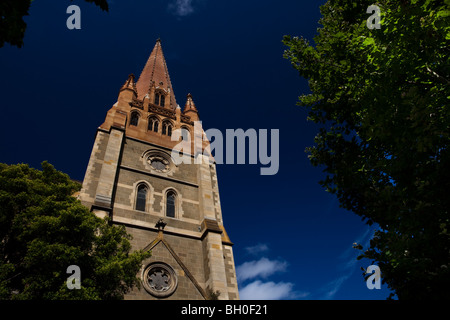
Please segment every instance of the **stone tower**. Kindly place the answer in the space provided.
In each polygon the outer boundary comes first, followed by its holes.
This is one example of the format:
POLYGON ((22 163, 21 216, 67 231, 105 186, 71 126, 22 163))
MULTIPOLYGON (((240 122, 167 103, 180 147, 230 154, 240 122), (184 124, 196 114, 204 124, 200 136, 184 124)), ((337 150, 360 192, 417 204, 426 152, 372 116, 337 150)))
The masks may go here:
POLYGON ((131 242, 134 249, 150 250, 153 254, 143 265, 140 274, 143 286, 140 290, 135 289, 127 295, 126 299, 209 299, 212 293, 220 292, 219 299, 239 299, 231 241, 225 230, 223 223, 215 164, 212 157, 205 156, 204 150, 209 145, 202 130, 195 129, 199 120, 198 112, 191 95, 187 95, 183 111, 177 103, 160 42, 158 39, 137 81, 131 74, 119 91, 118 100, 107 113, 105 121, 98 129, 80 194, 81 202, 99 216, 110 216, 112 223, 124 225, 133 238, 131 242), (194 146, 195 137, 200 137, 202 143, 186 156, 193 161, 178 163, 172 156, 172 149, 182 141, 194 146), (175 139, 174 133, 182 131, 180 139, 175 139))

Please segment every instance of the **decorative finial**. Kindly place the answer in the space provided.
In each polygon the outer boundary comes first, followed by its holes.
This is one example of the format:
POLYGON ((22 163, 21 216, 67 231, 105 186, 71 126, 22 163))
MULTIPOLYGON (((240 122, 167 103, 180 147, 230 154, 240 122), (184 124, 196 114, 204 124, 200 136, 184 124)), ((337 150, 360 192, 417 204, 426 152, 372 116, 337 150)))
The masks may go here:
POLYGON ((164 230, 164 229, 167 224, 161 217, 156 224, 155 227, 159 228, 158 229, 158 231, 164 230))

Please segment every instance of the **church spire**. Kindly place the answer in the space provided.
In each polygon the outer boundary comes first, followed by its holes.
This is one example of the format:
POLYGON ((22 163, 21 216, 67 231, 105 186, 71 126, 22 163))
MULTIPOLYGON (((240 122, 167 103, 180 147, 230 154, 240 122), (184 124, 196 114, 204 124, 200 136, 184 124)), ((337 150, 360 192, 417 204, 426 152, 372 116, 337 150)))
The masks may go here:
POLYGON ((177 105, 166 63, 163 53, 160 39, 157 39, 156 43, 146 63, 136 84, 138 99, 142 100, 147 94, 154 97, 156 90, 158 94, 166 96, 164 105, 170 109, 175 110, 177 105))

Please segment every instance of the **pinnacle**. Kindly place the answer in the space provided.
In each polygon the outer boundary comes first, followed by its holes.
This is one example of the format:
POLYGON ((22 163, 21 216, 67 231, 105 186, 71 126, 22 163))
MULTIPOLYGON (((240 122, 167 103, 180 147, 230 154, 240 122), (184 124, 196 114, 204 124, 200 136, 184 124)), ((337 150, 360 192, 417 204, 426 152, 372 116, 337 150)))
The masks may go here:
POLYGON ((194 111, 197 112, 197 110, 194 102, 190 93, 188 93, 187 98, 187 100, 185 106, 184 112, 190 111, 194 111))

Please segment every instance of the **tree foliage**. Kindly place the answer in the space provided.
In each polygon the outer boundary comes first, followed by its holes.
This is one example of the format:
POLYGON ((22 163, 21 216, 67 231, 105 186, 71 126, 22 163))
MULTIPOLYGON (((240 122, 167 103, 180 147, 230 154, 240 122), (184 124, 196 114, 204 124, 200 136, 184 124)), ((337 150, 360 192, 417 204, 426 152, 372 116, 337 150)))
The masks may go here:
POLYGON ((78 183, 71 181, 67 175, 60 172, 47 162, 42 162, 42 171, 31 168, 25 164, 12 165, 0 164, 0 299, 120 299, 133 286, 140 286, 136 275, 141 266, 142 260, 148 257, 149 253, 138 251, 130 253, 130 237, 126 232, 124 227, 109 224, 108 220, 97 217, 72 196, 81 187, 78 183), (66 269, 71 265, 79 266, 81 273, 81 289, 68 290, 66 281, 69 276, 66 269))
MULTIPOLYGON (((5 42, 10 44, 19 48, 23 46, 23 40, 27 26, 23 18, 24 16, 28 15, 30 6, 33 0, 2 0, 0 3, 0 49, 4 44, 5 42)), ((108 4, 106 0, 84 0, 87 2, 93 3, 98 6, 104 11, 108 11, 108 4)))
POLYGON ((299 105, 309 110, 309 119, 321 125, 313 146, 307 149, 311 163, 316 166, 323 166, 326 177, 321 183, 327 190, 337 195, 341 206, 357 214, 371 226, 375 222, 378 226, 368 248, 364 248, 360 257, 372 259, 381 269, 383 280, 399 299, 417 299, 450 298, 450 274, 450 152, 449 148, 450 120, 450 62, 450 0, 426 0, 360 0, 354 1, 330 0, 320 8, 322 15, 314 46, 306 38, 285 36, 282 42, 289 47, 284 53, 302 77, 307 78, 311 93, 300 96, 299 105), (366 22, 370 15, 365 12, 372 3, 381 9, 381 29, 368 29, 366 22))

